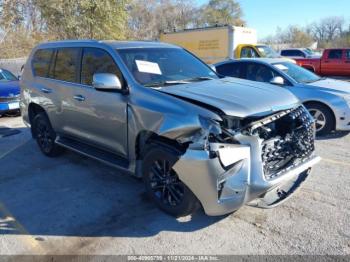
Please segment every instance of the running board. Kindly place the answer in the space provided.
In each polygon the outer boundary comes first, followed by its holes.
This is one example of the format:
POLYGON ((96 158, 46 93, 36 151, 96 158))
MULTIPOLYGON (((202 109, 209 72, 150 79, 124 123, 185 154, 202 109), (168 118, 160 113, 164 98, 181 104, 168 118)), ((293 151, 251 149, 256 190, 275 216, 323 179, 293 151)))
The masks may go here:
POLYGON ((80 154, 91 158, 121 170, 125 172, 132 173, 129 169, 129 162, 125 159, 115 154, 86 144, 67 137, 57 137, 55 142, 59 145, 63 147, 76 152, 80 154))

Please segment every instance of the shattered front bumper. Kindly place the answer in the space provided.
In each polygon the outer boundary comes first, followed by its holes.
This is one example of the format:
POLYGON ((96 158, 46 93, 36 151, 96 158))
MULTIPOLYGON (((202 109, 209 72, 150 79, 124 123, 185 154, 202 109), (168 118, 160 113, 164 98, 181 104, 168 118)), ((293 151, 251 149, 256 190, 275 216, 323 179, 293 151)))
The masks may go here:
POLYGON ((264 175, 263 166, 261 158, 261 140, 255 137, 249 136, 241 136, 240 139, 241 144, 226 144, 212 143, 210 146, 212 151, 189 149, 186 152, 173 167, 181 179, 192 191, 200 201, 207 215, 223 215, 234 211, 238 209, 243 205, 248 203, 252 205, 266 208, 275 206, 290 196, 294 192, 307 177, 312 166, 316 164, 321 159, 316 156, 312 156, 304 160, 296 166, 292 166, 282 173, 271 179, 266 179, 264 175), (217 153, 212 154, 213 151, 217 153))

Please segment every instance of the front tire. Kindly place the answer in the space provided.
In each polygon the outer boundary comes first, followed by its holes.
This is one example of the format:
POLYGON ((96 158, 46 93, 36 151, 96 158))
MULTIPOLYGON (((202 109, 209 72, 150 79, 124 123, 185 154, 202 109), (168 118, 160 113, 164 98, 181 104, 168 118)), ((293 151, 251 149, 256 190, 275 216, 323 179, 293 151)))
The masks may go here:
POLYGON ((319 136, 323 136, 328 134, 334 129, 335 123, 334 117, 330 109, 326 106, 322 104, 318 103, 308 103, 307 105, 306 103, 306 107, 312 116, 315 120, 316 128, 316 135, 319 136))
POLYGON ((59 155, 63 150, 62 148, 58 146, 55 142, 56 136, 56 134, 53 129, 48 118, 45 113, 39 113, 34 117, 33 122, 33 133, 39 147, 43 154, 44 154, 49 157, 54 157, 59 155))
POLYGON ((176 217, 185 216, 191 214, 200 207, 199 201, 191 191, 179 178, 173 167, 179 157, 179 155, 176 150, 168 149, 159 145, 155 145, 148 148, 147 149, 143 159, 143 163, 142 172, 147 194, 155 203, 160 209, 169 214, 176 217))

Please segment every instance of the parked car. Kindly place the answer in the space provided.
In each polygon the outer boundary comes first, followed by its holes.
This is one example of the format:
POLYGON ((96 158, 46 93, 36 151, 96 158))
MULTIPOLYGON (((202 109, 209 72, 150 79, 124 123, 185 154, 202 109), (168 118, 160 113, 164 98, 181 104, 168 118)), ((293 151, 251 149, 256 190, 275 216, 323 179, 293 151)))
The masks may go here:
POLYGON ((249 59, 251 60, 229 61, 222 62, 214 65, 218 73, 227 76, 236 77, 249 80, 274 84, 290 91, 299 98, 316 120, 316 130, 318 135, 323 135, 327 134, 333 130, 339 130, 350 131, 350 83, 343 81, 335 80, 327 78, 322 78, 307 70, 284 59, 249 59))
POLYGON ((308 175, 312 167, 319 159, 314 153, 314 124, 312 118, 296 97, 286 90, 268 84, 249 82, 238 83, 233 79, 220 79, 212 69, 190 53, 179 47, 168 44, 153 42, 65 41, 41 44, 33 50, 25 66, 21 82, 21 90, 23 119, 31 128, 33 136, 44 154, 51 157, 60 154, 62 147, 67 148, 109 164, 143 179, 149 197, 164 211, 176 216, 188 215, 202 205, 207 215, 220 215, 232 212, 247 203, 263 207, 273 207, 289 197, 308 175))
POLYGON ((19 101, 20 99, 20 93, 19 82, 17 78, 9 71, 5 69, 0 69, 0 116, 3 115, 18 115, 20 111, 19 101))
POLYGON ((312 50, 308 48, 291 48, 287 49, 283 49, 280 51, 280 55, 284 57, 293 58, 291 59, 306 58, 320 58, 321 56, 321 54, 317 53, 312 50))
POLYGON ((345 48, 343 49, 326 49, 323 53, 322 58, 301 58, 295 59, 297 64, 315 73, 322 76, 350 76, 350 48, 345 48))

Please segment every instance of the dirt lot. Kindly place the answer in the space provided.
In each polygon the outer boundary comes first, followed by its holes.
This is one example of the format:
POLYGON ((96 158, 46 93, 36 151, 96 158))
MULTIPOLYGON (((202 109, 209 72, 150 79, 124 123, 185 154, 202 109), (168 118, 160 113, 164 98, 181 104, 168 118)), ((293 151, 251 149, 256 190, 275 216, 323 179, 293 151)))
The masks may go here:
POLYGON ((317 153, 323 157, 323 161, 315 168, 311 177, 305 183, 302 189, 291 199, 275 209, 267 210, 245 207, 233 214, 222 217, 207 217, 201 211, 191 217, 175 219, 159 211, 145 198, 142 183, 88 158, 69 152, 58 158, 52 159, 43 156, 30 136, 29 130, 24 127, 21 118, 0 118, 0 127, 8 126, 16 128, 21 132, 15 135, 0 138, 0 254, 7 254, 350 254, 350 136, 336 135, 317 141, 317 153))

